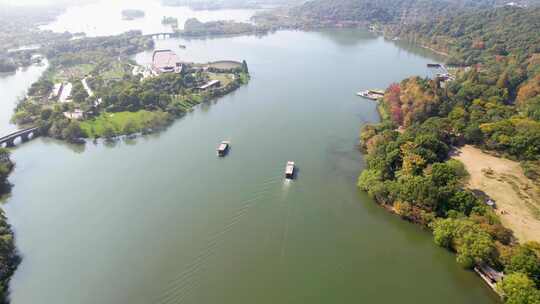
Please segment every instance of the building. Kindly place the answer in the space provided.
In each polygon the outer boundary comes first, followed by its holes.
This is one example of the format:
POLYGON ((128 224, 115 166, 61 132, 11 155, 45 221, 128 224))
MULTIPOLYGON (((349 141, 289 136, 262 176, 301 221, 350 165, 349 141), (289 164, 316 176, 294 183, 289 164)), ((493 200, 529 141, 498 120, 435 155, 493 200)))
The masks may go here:
POLYGON ((63 112, 63 114, 66 118, 74 120, 80 120, 84 118, 84 113, 83 111, 79 109, 76 109, 70 112, 63 112))
POLYGON ((197 88, 200 90, 205 90, 209 88, 218 87, 219 87, 221 83, 220 82, 219 80, 212 80, 197 88))
POLYGON ((153 52, 152 61, 152 70, 157 74, 174 72, 175 73, 180 73, 182 70, 182 63, 174 52, 170 50, 157 50, 153 52))
POLYGON ((64 82, 59 98, 59 102, 63 103, 70 102, 71 100, 71 93, 73 85, 69 82, 65 83, 64 82))
POLYGON ((63 87, 63 83, 55 83, 52 91, 49 97, 49 99, 54 100, 58 99, 62 92, 63 87))

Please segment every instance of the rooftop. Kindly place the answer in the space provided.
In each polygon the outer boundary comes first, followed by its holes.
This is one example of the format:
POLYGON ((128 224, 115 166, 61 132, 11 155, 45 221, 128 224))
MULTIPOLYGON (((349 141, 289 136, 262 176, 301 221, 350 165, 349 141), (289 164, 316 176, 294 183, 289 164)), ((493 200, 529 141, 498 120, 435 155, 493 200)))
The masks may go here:
POLYGON ((152 64, 154 68, 159 69, 173 68, 180 64, 180 61, 178 57, 173 51, 169 50, 156 50, 153 54, 152 60, 152 64))

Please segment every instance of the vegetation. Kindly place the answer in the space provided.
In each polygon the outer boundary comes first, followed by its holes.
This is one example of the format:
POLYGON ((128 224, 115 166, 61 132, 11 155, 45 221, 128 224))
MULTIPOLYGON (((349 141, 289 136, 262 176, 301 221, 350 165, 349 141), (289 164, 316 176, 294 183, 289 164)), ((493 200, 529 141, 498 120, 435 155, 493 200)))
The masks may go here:
POLYGON ((62 12, 62 8, 49 6, 40 8, 21 6, 8 6, 0 4, 0 73, 5 72, 14 72, 18 66, 27 66, 40 60, 36 57, 32 56, 38 53, 40 48, 49 44, 53 41, 62 40, 68 40, 72 38, 74 34, 66 33, 54 33, 50 31, 39 31, 38 26, 44 23, 53 21, 55 17, 62 12))
MULTIPOLYGON (((0 207, 0 303, 8 303, 8 286, 9 280, 16 268, 20 260, 15 249, 13 232, 6 218, 2 209, 0 207)), ((4 195, 9 192, 11 188, 7 179, 9 174, 14 166, 13 162, 10 159, 10 154, 8 150, 0 147, 0 195, 4 195)))
POLYGON ((267 27, 255 25, 249 23, 230 21, 215 21, 201 22, 195 18, 191 18, 185 21, 184 29, 180 31, 180 34, 186 36, 199 36, 222 35, 256 34, 262 34, 268 32, 267 27))
POLYGON ((131 20, 139 18, 143 18, 145 16, 145 12, 141 10, 133 9, 124 9, 126 10, 122 10, 121 14, 122 14, 123 19, 127 20, 131 20))
POLYGON ((178 27, 178 19, 174 17, 166 17, 164 16, 161 22, 164 25, 170 25, 173 29, 177 29, 178 27))
POLYGON ((406 38, 414 37, 416 41, 449 53, 448 62, 469 67, 456 70, 456 80, 450 82, 412 77, 389 87, 380 106, 388 114, 379 125, 366 126, 361 133, 362 146, 366 153, 367 169, 360 175, 358 185, 380 203, 406 219, 420 224, 432 230, 437 244, 456 252, 456 261, 468 269, 482 262, 508 274, 498 287, 506 303, 538 303, 540 258, 538 243, 517 244, 510 231, 502 226, 496 214, 484 203, 483 199, 463 187, 463 179, 466 173, 462 166, 454 160, 448 160, 450 147, 466 143, 475 145, 523 162, 528 176, 538 176, 538 161, 540 157, 540 122, 538 118, 540 83, 540 37, 540 8, 505 7, 494 9, 480 9, 433 19, 428 18, 397 27, 387 25, 386 32, 406 38))
POLYGON ((107 138, 111 138, 123 134, 128 136, 138 133, 144 133, 163 128, 171 121, 172 117, 169 113, 161 111, 154 111, 140 110, 136 112, 129 112, 129 111, 110 113, 105 112, 94 118, 89 120, 83 121, 80 126, 84 134, 89 137, 96 138, 100 137, 107 138))
POLYGON ((302 3, 298 0, 161 0, 161 3, 168 6, 188 6, 195 10, 206 10, 229 9, 258 9, 266 7, 264 6, 289 5, 295 3, 302 3))
POLYGON ((113 137, 117 135, 151 132, 162 128, 170 123, 174 117, 181 116, 195 105, 205 100, 226 94, 248 81, 247 63, 237 64, 226 69, 211 67, 205 73, 200 68, 185 65, 182 73, 168 73, 153 77, 143 78, 139 75, 135 76, 131 74, 132 64, 123 57, 130 52, 122 45, 132 42, 136 44, 134 50, 147 46, 137 33, 128 33, 117 37, 98 38, 94 41, 64 47, 62 52, 51 59, 51 66, 44 76, 29 89, 29 97, 22 100, 16 107, 13 121, 19 124, 30 124, 40 126, 42 133, 56 138, 77 142, 86 137, 113 137), (59 103, 48 98, 55 82, 60 79, 69 81, 73 84, 71 92, 72 101, 67 103, 59 103), (71 72, 69 78, 63 78, 67 69, 81 68, 88 65, 93 59, 99 64, 90 64, 91 68, 87 74, 71 72), (221 80, 221 87, 199 92, 198 87, 212 79, 221 80), (83 112, 82 124, 65 115, 77 109, 83 112), (88 93, 81 81, 84 76, 92 91, 92 97, 88 93), (119 68, 120 77, 108 77, 113 73, 111 68, 119 68), (109 47, 93 51, 94 45, 104 43, 109 47), (71 60, 75 51, 81 49, 76 60, 71 60), (120 56, 118 61, 116 55, 120 56))
MULTIPOLYGON (((394 25, 387 28, 387 34, 420 43, 441 51, 452 54, 447 63, 457 65, 470 65, 479 63, 490 65, 501 56, 507 56, 511 54, 517 58, 528 58, 533 54, 540 53, 540 35, 539 30, 540 8, 525 9, 517 7, 506 6, 497 9, 477 10, 462 12, 458 14, 442 15, 438 18, 424 22, 394 25)), ((510 74, 505 75, 511 84, 515 84, 523 75, 510 74)))

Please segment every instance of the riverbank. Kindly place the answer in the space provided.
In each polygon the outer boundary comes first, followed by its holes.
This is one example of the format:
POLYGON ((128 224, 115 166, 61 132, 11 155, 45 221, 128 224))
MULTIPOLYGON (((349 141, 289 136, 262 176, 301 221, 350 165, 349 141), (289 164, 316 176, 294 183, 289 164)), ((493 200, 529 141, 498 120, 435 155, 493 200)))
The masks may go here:
MULTIPOLYGON (((3 207, 0 207, 0 303, 8 303, 9 291, 8 291, 10 279, 20 262, 20 258, 16 250, 14 240, 14 233, 5 215, 3 207)), ((11 191, 11 184, 9 184, 8 177, 13 170, 15 165, 10 158, 10 152, 6 149, 0 147, 0 204, 4 201, 11 191)))

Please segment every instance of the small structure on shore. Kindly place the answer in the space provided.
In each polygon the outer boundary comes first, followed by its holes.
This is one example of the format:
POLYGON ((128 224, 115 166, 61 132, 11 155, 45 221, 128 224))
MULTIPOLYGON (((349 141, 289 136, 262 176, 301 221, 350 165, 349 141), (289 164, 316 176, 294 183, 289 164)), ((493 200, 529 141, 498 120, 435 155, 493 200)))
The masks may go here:
POLYGON ((75 109, 75 110, 67 112, 63 112, 63 115, 67 118, 73 120, 80 120, 84 118, 84 113, 83 111, 79 109, 75 109))
POLYGON ((209 88, 218 87, 219 87, 221 83, 220 82, 219 80, 212 80, 197 88, 200 90, 205 90, 209 88))
POLYGON ((365 98, 373 100, 377 100, 384 97, 384 91, 380 90, 365 90, 363 91, 357 92, 357 95, 365 98))
POLYGON ((230 142, 228 141, 222 141, 218 147, 217 150, 217 155, 220 157, 222 157, 226 155, 228 151, 230 146, 230 142))
POLYGON ((292 161, 288 161, 286 165, 285 171, 285 175, 286 179, 294 179, 295 163, 292 161))
POLYGON ((179 73, 182 71, 183 65, 175 53, 171 50, 157 50, 153 52, 152 61, 152 69, 156 74, 167 73, 179 73))
POLYGON ((494 290, 496 290, 496 284, 502 280, 504 276, 503 272, 499 272, 484 263, 481 263, 474 267, 474 271, 494 290))

